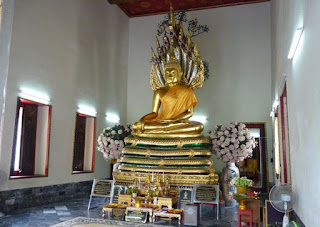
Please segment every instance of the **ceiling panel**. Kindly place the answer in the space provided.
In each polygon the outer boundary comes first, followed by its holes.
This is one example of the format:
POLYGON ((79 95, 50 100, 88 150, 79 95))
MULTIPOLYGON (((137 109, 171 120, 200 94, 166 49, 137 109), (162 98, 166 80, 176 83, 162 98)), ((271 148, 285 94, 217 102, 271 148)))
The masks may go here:
POLYGON ((172 2, 175 11, 185 11, 205 9, 221 7, 239 5, 245 4, 249 4, 270 1, 268 0, 108 0, 111 4, 114 3, 118 5, 129 17, 137 17, 150 15, 163 14, 169 12, 170 2, 172 2))

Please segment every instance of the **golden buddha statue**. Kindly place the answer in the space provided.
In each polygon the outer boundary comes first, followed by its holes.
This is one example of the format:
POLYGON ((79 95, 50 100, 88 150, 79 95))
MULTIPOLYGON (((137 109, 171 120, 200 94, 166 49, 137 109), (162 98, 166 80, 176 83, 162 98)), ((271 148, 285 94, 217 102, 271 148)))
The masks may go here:
POLYGON ((189 87, 181 84, 181 79, 182 75, 180 63, 174 59, 166 63, 164 70, 165 86, 159 89, 154 92, 152 108, 152 112, 144 116, 137 122, 133 126, 133 134, 142 137, 170 137, 174 138, 179 137, 191 137, 200 136, 204 126, 198 122, 187 120, 193 115, 197 100, 193 90, 189 87), (159 114, 159 111, 161 106, 163 108, 159 114))
POLYGON ((123 157, 119 160, 120 164, 117 170, 112 173, 117 182, 133 183, 134 179, 139 179, 149 185, 150 178, 155 173, 163 175, 163 182, 167 187, 167 194, 172 186, 191 186, 195 184, 216 184, 218 181, 218 176, 214 172, 211 158, 212 153, 210 149, 211 145, 209 137, 202 136, 203 126, 200 122, 190 121, 189 118, 193 115, 197 102, 194 89, 201 88, 204 82, 204 66, 198 48, 197 44, 192 42, 190 31, 188 35, 184 35, 182 21, 176 23, 172 7, 170 7, 170 18, 171 22, 167 27, 164 24, 162 28, 163 36, 161 45, 158 38, 156 38, 156 46, 157 54, 151 49, 153 63, 151 68, 150 77, 151 88, 154 90, 152 108, 152 112, 144 116, 137 122, 133 126, 133 135, 125 138, 125 147, 122 151, 123 157))
POLYGON ((204 69, 197 46, 197 44, 192 44, 190 32, 188 37, 184 36, 182 23, 176 25, 172 7, 171 7, 171 24, 169 27, 169 37, 168 39, 165 27, 163 27, 164 38, 163 39, 164 45, 161 47, 157 38, 156 40, 159 57, 157 57, 152 48, 152 54, 153 64, 150 75, 151 77, 151 86, 154 91, 152 108, 152 112, 144 116, 137 122, 133 126, 133 135, 141 137, 168 138, 187 138, 200 136, 204 126, 198 122, 188 120, 192 115, 197 104, 197 100, 195 95, 193 89, 202 87, 204 79, 204 69))

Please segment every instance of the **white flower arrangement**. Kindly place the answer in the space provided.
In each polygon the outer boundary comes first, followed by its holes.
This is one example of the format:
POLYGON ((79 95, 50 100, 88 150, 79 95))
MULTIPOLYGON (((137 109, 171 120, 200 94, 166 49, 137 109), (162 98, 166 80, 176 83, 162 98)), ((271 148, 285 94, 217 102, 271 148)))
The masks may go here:
POLYGON ((254 182, 250 179, 247 179, 247 177, 237 177, 233 178, 230 182, 230 185, 234 185, 238 187, 252 187, 252 182, 254 182))
POLYGON ((250 135, 250 131, 246 128, 245 124, 236 122, 229 125, 229 126, 225 127, 221 125, 216 126, 214 130, 210 131, 210 136, 212 143, 212 147, 213 153, 215 153, 219 159, 221 159, 226 162, 232 161, 237 162, 242 161, 247 158, 252 157, 253 150, 256 146, 256 142, 254 137, 250 135))
POLYGON ((131 126, 132 125, 128 124, 125 126, 118 124, 117 124, 112 127, 105 128, 102 132, 98 138, 97 143, 98 141, 98 145, 97 149, 102 153, 105 160, 112 160, 121 158, 122 154, 122 149, 125 147, 124 138, 130 136, 131 134, 131 126))

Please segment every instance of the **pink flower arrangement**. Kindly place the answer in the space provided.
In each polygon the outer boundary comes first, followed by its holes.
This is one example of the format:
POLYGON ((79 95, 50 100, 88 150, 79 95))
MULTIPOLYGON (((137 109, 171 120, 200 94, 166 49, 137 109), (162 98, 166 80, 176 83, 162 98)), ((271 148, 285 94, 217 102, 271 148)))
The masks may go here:
POLYGON ((122 150, 125 146, 124 142, 124 138, 129 136, 130 134, 131 136, 131 127, 128 123, 127 127, 119 124, 117 124, 112 127, 105 128, 102 132, 98 138, 98 145, 97 149, 102 153, 105 160, 109 160, 118 159, 122 157, 122 150))
POLYGON ((236 122, 234 123, 230 123, 230 125, 225 127, 220 125, 216 126, 214 130, 210 131, 210 136, 212 143, 212 147, 213 153, 215 153, 219 159, 221 159, 226 162, 232 161, 237 162, 243 161, 244 159, 252 157, 253 150, 256 146, 256 142, 254 137, 250 135, 250 131, 246 128, 245 124, 236 122))

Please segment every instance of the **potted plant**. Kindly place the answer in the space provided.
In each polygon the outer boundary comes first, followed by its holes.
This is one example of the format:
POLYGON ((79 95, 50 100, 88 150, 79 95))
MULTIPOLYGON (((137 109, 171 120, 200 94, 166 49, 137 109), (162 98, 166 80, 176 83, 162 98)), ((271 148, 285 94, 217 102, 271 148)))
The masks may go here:
POLYGON ((132 190, 134 190, 130 187, 129 186, 126 190, 126 194, 132 194, 132 190))
POLYGON ((133 187, 132 190, 132 197, 135 197, 133 198, 137 197, 138 191, 139 191, 137 187, 133 187))
POLYGON ((232 185, 236 186, 237 194, 245 194, 246 196, 248 188, 248 187, 252 187, 252 181, 251 179, 247 179, 247 177, 236 177, 231 180, 230 185, 232 185))

